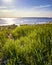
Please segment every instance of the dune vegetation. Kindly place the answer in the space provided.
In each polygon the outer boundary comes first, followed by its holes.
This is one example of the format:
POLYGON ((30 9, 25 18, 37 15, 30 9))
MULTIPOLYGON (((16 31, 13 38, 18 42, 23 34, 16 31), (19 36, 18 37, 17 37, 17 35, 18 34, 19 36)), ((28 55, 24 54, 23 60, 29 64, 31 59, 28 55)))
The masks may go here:
POLYGON ((42 24, 40 25, 23 25, 19 26, 19 27, 14 25, 10 26, 0 26, 0 65, 51 65, 52 63, 52 24, 42 24))

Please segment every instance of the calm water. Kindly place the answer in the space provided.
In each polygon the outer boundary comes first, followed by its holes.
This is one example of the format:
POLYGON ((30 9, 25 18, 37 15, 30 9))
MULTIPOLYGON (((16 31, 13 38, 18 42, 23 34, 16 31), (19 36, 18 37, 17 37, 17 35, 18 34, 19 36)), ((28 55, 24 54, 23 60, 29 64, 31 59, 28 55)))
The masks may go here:
POLYGON ((20 24, 18 25, 23 24, 42 24, 48 22, 52 22, 52 18, 40 18, 30 17, 26 18, 27 17, 23 18, 0 18, 0 25, 12 25, 13 24, 17 25, 20 24))

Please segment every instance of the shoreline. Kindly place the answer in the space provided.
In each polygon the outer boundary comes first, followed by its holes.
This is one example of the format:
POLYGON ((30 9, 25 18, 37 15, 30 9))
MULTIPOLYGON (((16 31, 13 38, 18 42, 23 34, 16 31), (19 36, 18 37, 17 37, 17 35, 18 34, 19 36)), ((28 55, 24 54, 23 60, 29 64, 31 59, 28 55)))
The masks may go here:
POLYGON ((39 25, 48 24, 52 24, 52 22, 42 22, 44 23, 40 22, 42 23, 37 23, 33 24, 35 23, 29 24, 10 24, 12 25, 8 24, 0 24, 0 28, 1 27, 4 26, 2 27, 11 26, 18 26, 29 25, 39 25))

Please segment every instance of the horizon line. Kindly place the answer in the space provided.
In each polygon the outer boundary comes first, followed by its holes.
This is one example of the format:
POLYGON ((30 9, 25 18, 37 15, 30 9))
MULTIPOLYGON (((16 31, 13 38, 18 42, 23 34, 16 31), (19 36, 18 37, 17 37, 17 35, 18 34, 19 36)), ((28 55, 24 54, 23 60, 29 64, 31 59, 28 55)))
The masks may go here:
POLYGON ((33 17, 35 16, 30 17, 32 16, 28 16, 24 17, 26 16, 23 16, 19 17, 0 17, 1 18, 52 18, 52 17, 47 17, 41 16, 39 17, 40 16, 33 17))

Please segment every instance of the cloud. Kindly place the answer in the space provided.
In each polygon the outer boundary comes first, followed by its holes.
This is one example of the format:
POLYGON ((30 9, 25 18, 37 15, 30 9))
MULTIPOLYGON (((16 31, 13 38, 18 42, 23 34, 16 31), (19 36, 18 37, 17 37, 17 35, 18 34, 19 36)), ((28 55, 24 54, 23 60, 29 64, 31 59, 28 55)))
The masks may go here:
POLYGON ((9 6, 1 5, 0 8, 0 10, 6 10, 15 9, 17 7, 13 6, 9 6))
POLYGON ((16 8, 16 6, 14 4, 14 0, 2 0, 2 4, 0 6, 0 10, 2 10, 7 9, 7 10, 16 8))
POLYGON ((33 8, 47 8, 51 6, 52 5, 42 5, 38 6, 34 6, 33 8))
POLYGON ((4 9, 8 7, 5 6, 0 6, 0 9, 4 9))
POLYGON ((0 12, 2 12, 2 15, 1 13, 0 17, 52 17, 52 11, 31 11, 27 10, 29 11, 25 10, 20 10, 16 9, 12 9, 10 10, 1 10, 0 12))
POLYGON ((14 1, 12 0, 2 0, 4 4, 5 3, 12 3, 14 1))
POLYGON ((31 8, 29 9, 32 10, 39 11, 43 11, 50 10, 48 9, 52 6, 50 5, 41 5, 39 6, 34 6, 31 8))
POLYGON ((28 8, 25 8, 25 9, 19 9, 19 8, 15 8, 15 6, 13 5, 12 6, 5 6, 5 5, 0 6, 0 17, 52 17, 52 11, 49 10, 49 8, 51 5, 40 5, 40 6, 34 6, 34 7, 28 9, 28 8), (45 11, 45 10, 47 10, 45 11), (49 10, 49 11, 48 11, 49 10))
POLYGON ((7 6, 5 7, 10 8, 14 6, 14 0, 2 0, 2 5, 0 6, 7 6))

